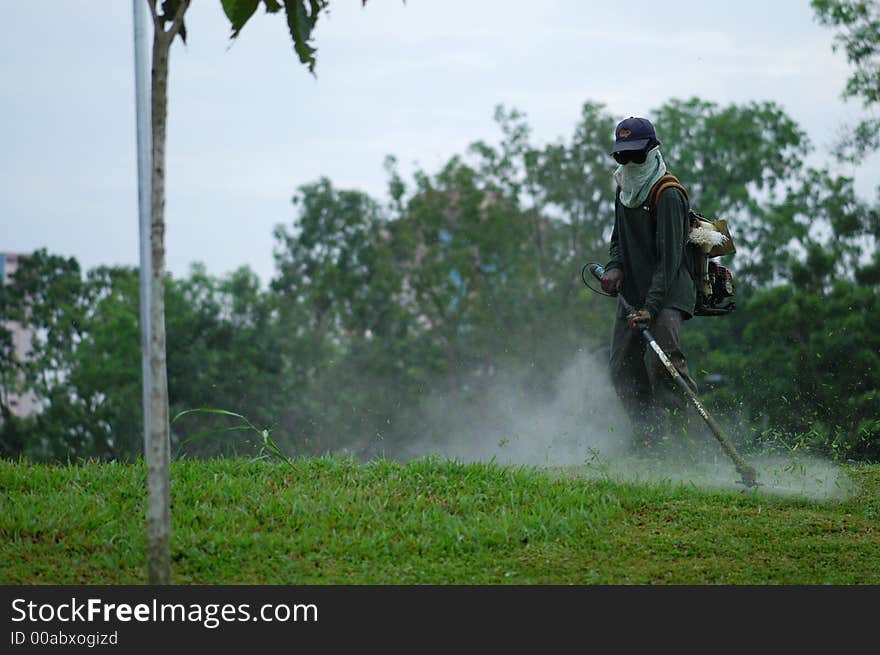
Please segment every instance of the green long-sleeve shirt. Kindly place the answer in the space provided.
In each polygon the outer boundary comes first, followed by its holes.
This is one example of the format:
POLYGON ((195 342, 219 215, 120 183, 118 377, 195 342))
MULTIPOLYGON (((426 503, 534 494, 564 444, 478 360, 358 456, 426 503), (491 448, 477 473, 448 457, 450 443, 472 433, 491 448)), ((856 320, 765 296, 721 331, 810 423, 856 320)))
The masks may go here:
POLYGON ((690 253, 686 245, 689 232, 689 207, 687 197, 677 188, 667 188, 659 196, 656 211, 656 221, 652 218, 648 205, 632 208, 625 207, 618 198, 615 204, 615 221, 609 250, 610 260, 605 269, 621 268, 623 272, 622 296, 635 308, 648 310, 654 320, 662 308, 675 308, 684 312, 686 318, 692 318, 696 297, 696 288, 690 272, 690 253))

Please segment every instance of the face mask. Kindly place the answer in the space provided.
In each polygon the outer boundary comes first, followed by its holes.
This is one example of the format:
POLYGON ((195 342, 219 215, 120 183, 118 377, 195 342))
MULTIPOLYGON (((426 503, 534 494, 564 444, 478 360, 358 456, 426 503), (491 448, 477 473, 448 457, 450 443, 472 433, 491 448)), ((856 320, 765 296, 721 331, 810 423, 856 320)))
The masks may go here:
POLYGON ((654 183, 667 172, 666 166, 658 146, 647 152, 644 163, 629 163, 618 167, 614 172, 614 177, 621 189, 620 198, 626 207, 633 208, 640 206, 646 201, 649 192, 654 183))

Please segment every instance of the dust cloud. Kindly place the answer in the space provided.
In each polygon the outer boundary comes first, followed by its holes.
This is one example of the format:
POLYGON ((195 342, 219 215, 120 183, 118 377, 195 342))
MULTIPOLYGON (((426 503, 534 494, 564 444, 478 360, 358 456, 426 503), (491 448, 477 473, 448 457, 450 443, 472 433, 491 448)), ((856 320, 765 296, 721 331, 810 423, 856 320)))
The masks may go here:
POLYGON ((598 453, 608 456, 618 455, 628 448, 628 422, 608 379, 606 362, 582 351, 559 376, 549 397, 530 393, 517 373, 499 373, 491 384, 484 387, 478 398, 466 403, 438 395, 431 397, 423 408, 430 426, 430 437, 418 440, 408 448, 412 456, 435 455, 466 462, 493 460, 500 465, 571 466, 583 464, 598 453))
MULTIPOLYGON (((697 429, 659 451, 646 453, 633 448, 629 422, 609 380, 606 358, 581 351, 560 374, 551 394, 538 398, 522 384, 522 376, 511 373, 499 375, 468 402, 439 395, 430 398, 423 409, 430 427, 407 448, 407 458, 431 455, 463 462, 494 462, 499 464, 562 468, 566 473, 626 482, 681 484, 707 490, 746 490, 736 470, 708 429, 697 429)), ((816 500, 842 500, 855 490, 840 467, 829 461, 794 453, 788 455, 751 453, 746 458, 756 469, 759 486, 748 493, 803 497, 816 500)), ((729 425, 724 429, 733 440, 749 426, 729 425)))

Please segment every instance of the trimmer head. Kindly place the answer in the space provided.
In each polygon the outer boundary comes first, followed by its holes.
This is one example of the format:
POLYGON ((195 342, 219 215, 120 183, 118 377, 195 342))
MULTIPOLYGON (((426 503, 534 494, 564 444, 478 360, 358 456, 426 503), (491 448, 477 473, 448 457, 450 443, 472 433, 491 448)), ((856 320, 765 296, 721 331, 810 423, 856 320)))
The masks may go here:
POLYGON ((737 481, 738 484, 742 484, 748 488, 756 488, 761 485, 757 481, 757 474, 754 469, 750 467, 742 467, 737 469, 743 479, 737 481))

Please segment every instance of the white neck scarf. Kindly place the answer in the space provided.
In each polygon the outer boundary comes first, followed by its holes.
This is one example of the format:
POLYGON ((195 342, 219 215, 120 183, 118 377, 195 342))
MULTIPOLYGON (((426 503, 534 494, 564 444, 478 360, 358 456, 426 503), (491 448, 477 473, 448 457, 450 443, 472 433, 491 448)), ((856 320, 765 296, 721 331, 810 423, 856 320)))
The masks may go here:
POLYGON ((621 189, 620 198, 625 207, 634 208, 640 206, 645 202, 652 186, 666 173, 666 166, 658 145, 648 152, 645 162, 641 164, 630 163, 625 165, 618 166, 613 175, 621 189))

